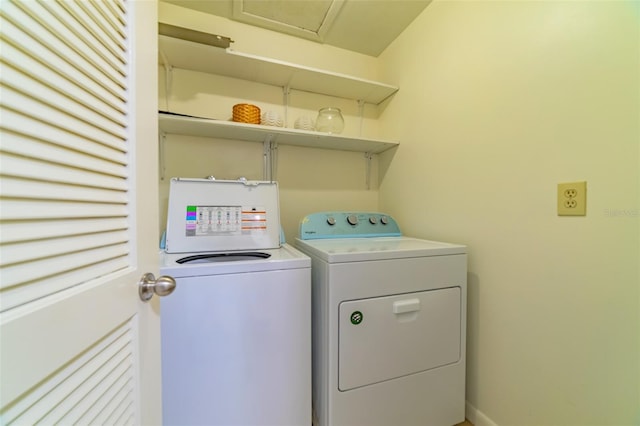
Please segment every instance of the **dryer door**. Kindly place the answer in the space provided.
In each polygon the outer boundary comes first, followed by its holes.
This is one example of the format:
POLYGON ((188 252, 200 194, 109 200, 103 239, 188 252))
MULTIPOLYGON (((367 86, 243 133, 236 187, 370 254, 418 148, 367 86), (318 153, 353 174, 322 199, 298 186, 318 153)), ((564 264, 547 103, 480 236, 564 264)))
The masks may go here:
POLYGON ((339 309, 339 390, 344 391, 408 375, 454 363, 460 359, 461 337, 461 290, 458 286, 450 288, 342 302, 339 309))

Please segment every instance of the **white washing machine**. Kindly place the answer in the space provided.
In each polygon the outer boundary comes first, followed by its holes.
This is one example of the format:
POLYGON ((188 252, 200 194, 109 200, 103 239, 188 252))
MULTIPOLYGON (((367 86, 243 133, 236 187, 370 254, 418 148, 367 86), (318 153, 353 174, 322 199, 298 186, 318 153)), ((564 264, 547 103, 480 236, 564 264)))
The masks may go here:
POLYGON ((296 426, 309 424, 311 417, 311 316, 310 259, 293 247, 281 243, 277 183, 246 181, 219 181, 203 179, 171 179, 166 246, 160 257, 160 274, 173 276, 177 283, 174 293, 161 299, 161 329, 163 424, 170 425, 245 426, 249 425, 296 426))
POLYGON ((309 215, 301 221, 297 248, 312 258, 313 398, 314 424, 325 426, 448 426, 464 421, 465 415, 466 263, 466 246, 404 237, 394 219, 381 213, 323 212, 309 215))

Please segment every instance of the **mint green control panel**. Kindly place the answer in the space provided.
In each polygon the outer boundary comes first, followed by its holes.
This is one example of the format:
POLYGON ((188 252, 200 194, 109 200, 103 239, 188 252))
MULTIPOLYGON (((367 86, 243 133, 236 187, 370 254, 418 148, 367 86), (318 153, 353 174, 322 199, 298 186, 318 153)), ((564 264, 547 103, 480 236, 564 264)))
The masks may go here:
POLYGON ((299 234, 301 240, 322 239, 351 238, 384 237, 393 237, 402 236, 397 222, 392 217, 386 214, 377 212, 319 212, 307 215, 301 220, 299 234))

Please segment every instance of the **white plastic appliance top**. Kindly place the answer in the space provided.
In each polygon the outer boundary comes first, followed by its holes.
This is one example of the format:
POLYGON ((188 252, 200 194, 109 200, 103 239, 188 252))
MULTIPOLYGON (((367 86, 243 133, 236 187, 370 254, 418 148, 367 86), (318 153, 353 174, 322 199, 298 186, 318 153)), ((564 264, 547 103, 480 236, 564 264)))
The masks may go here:
POLYGON ((177 261, 190 255, 183 253, 172 254, 160 251, 160 272, 178 278, 244 273, 310 268, 311 264, 310 258, 288 244, 283 244, 280 249, 257 250, 256 252, 269 255, 269 258, 257 258, 253 260, 238 260, 223 257, 204 260, 200 263, 177 263, 177 261))
POLYGON ((225 252, 243 250, 275 249, 280 247, 280 225, 278 191, 277 183, 273 182, 239 180, 235 181, 181 178, 172 178, 170 184, 165 251, 169 253, 208 252, 225 252))
POLYGON ((308 254, 313 255, 329 263, 338 263, 377 260, 435 256, 462 254, 466 254, 466 246, 433 241, 401 236, 396 237, 346 238, 307 240, 296 239, 296 246, 308 254))
POLYGON ((466 253, 466 246, 402 236, 397 222, 387 214, 375 212, 319 212, 310 214, 303 218, 300 224, 299 236, 296 240, 296 246, 306 253, 319 258, 329 263, 335 263, 448 255, 466 253))

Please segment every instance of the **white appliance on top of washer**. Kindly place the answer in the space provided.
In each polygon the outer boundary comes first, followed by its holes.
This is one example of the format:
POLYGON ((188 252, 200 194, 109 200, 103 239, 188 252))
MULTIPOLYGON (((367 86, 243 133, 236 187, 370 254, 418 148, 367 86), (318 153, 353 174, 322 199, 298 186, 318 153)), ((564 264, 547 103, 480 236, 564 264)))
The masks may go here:
POLYGON ((311 423, 311 330, 310 259, 293 247, 281 243, 277 184, 273 182, 249 181, 225 181, 173 178, 170 183, 166 249, 160 255, 160 273, 173 276, 178 284, 170 296, 161 299, 161 331, 163 423, 167 425, 239 425, 297 426, 311 423))
POLYGON ((312 284, 313 396, 314 424, 326 426, 449 426, 465 420, 466 263, 466 246, 403 237, 395 220, 388 215, 377 213, 321 212, 306 216, 301 222, 297 247, 312 258, 312 284))

